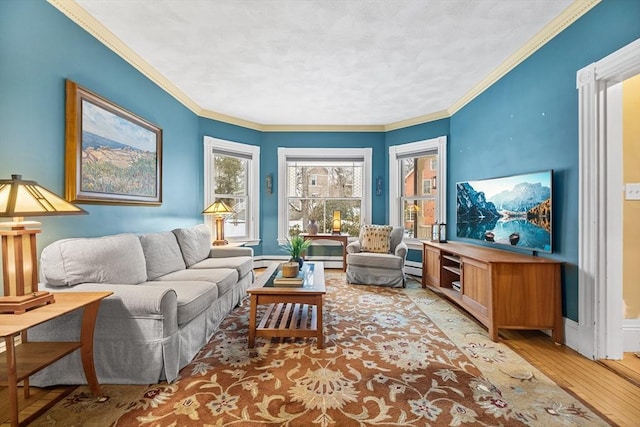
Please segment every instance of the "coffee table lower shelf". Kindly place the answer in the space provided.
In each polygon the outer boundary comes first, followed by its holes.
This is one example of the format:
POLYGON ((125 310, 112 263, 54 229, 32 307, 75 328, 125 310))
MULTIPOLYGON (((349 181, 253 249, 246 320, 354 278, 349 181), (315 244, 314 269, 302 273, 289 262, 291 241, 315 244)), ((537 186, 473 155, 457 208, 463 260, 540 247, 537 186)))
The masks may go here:
POLYGON ((318 328, 317 305, 290 303, 270 304, 265 314, 256 329, 256 336, 273 337, 314 337, 318 335, 318 328))

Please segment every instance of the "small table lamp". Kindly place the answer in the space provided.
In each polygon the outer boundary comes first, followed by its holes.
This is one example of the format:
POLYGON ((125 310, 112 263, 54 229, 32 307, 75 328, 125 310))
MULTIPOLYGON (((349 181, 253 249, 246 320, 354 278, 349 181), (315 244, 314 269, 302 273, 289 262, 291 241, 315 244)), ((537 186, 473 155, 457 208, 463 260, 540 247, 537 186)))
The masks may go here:
MULTIPOLYGON (((24 221, 24 217, 81 214, 88 214, 84 210, 70 203, 32 181, 22 180, 21 175, 12 175, 11 179, 0 180, 0 217, 8 217, 13 218, 13 222, 0 222, 0 233, 2 245, 3 278, 4 286, 4 297, 0 298, 0 303, 4 304, 14 300, 16 296, 31 295, 35 297, 38 290, 38 279, 35 235, 41 231, 38 227, 41 223, 33 221, 24 221)), ((29 308, 33 305, 17 305, 17 312, 24 311, 24 307, 29 308)))
POLYGON ((225 204, 222 200, 218 199, 203 211, 203 214, 210 214, 215 215, 216 225, 216 239, 213 243, 214 246, 227 245, 228 241, 224 239, 224 216, 235 213, 226 203, 225 204))
POLYGON ((337 235, 341 234, 341 211, 335 210, 334 212, 333 210, 332 229, 332 234, 337 235))

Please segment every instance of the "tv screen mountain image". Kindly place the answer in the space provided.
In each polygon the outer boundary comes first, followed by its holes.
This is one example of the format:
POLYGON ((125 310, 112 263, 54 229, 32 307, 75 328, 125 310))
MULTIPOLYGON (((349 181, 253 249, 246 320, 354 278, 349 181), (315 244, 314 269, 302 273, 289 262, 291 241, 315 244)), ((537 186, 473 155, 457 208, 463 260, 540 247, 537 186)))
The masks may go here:
POLYGON ((457 203, 456 201, 457 237, 474 239, 492 243, 512 246, 526 250, 548 252, 552 252, 552 170, 539 172, 461 182, 456 183, 457 203))

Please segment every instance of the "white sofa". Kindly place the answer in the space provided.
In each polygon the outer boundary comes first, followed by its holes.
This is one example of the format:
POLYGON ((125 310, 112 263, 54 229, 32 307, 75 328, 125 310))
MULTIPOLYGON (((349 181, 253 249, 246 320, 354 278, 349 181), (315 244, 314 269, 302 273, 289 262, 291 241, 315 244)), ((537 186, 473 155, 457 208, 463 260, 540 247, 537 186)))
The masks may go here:
MULTIPOLYGON (((245 297, 247 289, 253 281, 253 252, 251 248, 237 247, 211 247, 211 232, 205 224, 194 227, 141 235, 123 234, 94 238, 65 239, 52 243, 42 251, 40 264, 41 290, 64 292, 109 290, 114 294, 101 302, 96 324, 94 343, 94 359, 98 379, 101 384, 150 384, 165 380, 171 382, 177 378, 179 370, 189 363, 214 334, 223 318, 245 297)), ((30 377, 31 384, 38 386, 61 384, 86 384, 79 350, 30 377)), ((81 313, 72 313, 29 330, 29 341, 62 341, 79 339, 81 313)))

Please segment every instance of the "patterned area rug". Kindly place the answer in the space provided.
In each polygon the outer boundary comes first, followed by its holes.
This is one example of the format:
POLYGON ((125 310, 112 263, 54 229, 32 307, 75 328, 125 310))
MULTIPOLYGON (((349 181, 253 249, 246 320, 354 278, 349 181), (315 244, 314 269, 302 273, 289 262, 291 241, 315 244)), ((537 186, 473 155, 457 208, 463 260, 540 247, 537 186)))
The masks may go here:
POLYGON ((80 387, 31 425, 160 426, 405 426, 448 425, 518 426, 608 425, 586 406, 563 390, 504 345, 490 341, 485 330, 433 293, 415 286, 410 289, 390 289, 381 287, 346 285, 343 274, 328 272, 325 305, 325 349, 317 350, 314 339, 256 339, 255 349, 247 349, 248 299, 228 317, 212 340, 182 372, 175 383, 148 386, 103 386, 104 395, 100 399, 91 396, 86 387, 80 387))

